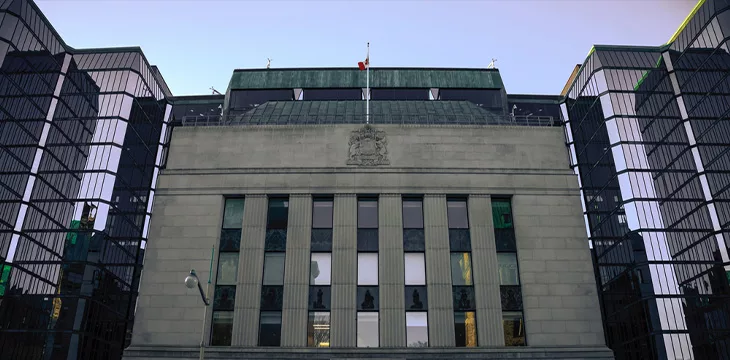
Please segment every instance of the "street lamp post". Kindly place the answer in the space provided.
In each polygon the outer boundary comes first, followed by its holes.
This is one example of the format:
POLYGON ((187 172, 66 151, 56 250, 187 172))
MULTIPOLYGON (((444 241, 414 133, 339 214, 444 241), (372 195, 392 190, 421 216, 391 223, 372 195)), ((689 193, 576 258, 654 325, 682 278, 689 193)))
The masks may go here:
POLYGON ((211 256, 209 274, 206 290, 204 291, 201 284, 194 269, 192 269, 184 281, 185 285, 188 289, 192 289, 197 286, 202 299, 204 303, 204 311, 203 322, 201 330, 200 352, 199 357, 200 360, 204 359, 205 334, 207 315, 207 309, 210 304, 210 300, 208 296, 210 293, 210 289, 212 277, 212 271, 214 252, 214 246, 211 250, 211 256))

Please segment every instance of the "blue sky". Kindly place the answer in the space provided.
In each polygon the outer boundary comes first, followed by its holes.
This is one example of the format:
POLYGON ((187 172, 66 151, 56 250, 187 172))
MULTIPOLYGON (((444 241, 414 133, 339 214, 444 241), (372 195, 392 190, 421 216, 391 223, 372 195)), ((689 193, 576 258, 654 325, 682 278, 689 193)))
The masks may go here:
POLYGON ((592 44, 660 45, 668 40, 695 4, 694 0, 564 0, 378 1, 316 1, 180 0, 141 0, 123 1, 101 0, 36 0, 38 5, 67 43, 74 47, 140 46, 151 63, 159 67, 174 95, 208 94, 210 85, 224 92, 234 68, 265 68, 267 56, 273 58, 272 67, 354 67, 365 57, 366 42, 371 41, 371 66, 436 67, 486 67, 492 58, 496 59, 508 93, 557 94, 563 87, 575 64, 583 62, 592 44))

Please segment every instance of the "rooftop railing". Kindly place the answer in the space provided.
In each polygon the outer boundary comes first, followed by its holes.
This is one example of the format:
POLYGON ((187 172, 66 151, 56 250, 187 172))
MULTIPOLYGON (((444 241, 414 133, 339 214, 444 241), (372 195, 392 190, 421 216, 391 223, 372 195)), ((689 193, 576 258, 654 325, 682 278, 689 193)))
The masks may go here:
MULTIPOLYGON (((263 114, 249 115, 230 115, 184 116, 181 121, 181 126, 224 126, 247 125, 306 125, 329 124, 366 124, 366 115, 358 114, 323 115, 319 114, 309 115, 294 114, 290 115, 263 114)), ((374 125, 381 124, 393 124, 400 125, 415 124, 448 125, 501 125, 524 126, 542 126, 547 127, 556 126, 561 123, 551 116, 493 116, 448 114, 450 115, 434 114, 370 114, 370 123, 374 125)))

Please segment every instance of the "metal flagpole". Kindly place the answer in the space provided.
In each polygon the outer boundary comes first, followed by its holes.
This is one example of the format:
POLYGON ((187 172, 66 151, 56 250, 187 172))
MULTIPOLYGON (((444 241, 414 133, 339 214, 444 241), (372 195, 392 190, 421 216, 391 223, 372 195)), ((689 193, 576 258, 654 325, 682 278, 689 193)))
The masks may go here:
POLYGON ((366 69, 366 124, 369 124, 369 94, 370 96, 369 89, 369 41, 367 44, 366 69))

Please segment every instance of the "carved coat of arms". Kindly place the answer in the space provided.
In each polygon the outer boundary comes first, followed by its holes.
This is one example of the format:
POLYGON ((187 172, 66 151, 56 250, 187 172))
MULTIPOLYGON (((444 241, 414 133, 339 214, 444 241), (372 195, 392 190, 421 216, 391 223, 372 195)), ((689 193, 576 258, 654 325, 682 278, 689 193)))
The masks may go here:
POLYGON ((349 143, 349 156, 347 162, 348 165, 372 166, 383 165, 389 165, 387 146, 387 139, 384 131, 377 130, 369 125, 367 125, 362 128, 351 133, 349 143))

